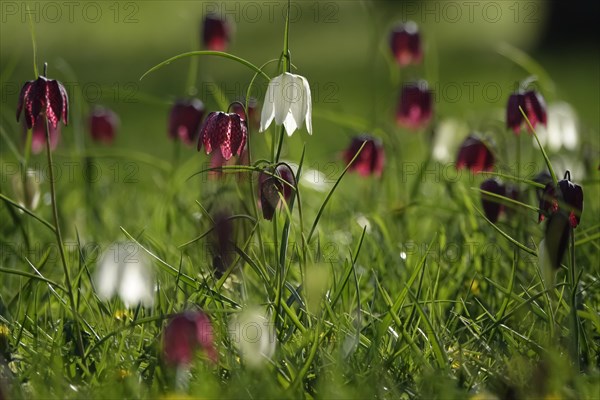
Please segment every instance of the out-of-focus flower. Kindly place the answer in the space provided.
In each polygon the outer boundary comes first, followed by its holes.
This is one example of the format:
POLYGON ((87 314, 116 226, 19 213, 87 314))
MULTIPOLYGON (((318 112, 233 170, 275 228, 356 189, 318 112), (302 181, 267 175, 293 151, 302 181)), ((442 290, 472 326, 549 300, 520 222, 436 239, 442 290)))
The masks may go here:
POLYGON ((177 100, 170 111, 168 132, 171 139, 179 139, 187 145, 193 145, 197 139, 200 127, 205 111, 203 102, 196 98, 191 98, 187 99, 181 99, 177 100))
POLYGON ((197 148, 199 152, 203 144, 207 154, 211 153, 214 149, 219 148, 222 155, 225 160, 229 160, 234 155, 241 155, 246 143, 247 137, 247 127, 246 123, 237 113, 211 112, 207 117, 200 129, 200 136, 197 148))
MULTIPOLYGON (((498 198, 482 193, 481 200, 485 215, 492 223, 496 223, 503 207, 498 198)), ((484 181, 480 186, 481 190, 501 196, 506 196, 506 189, 502 183, 497 179, 491 178, 484 181)))
POLYGON ((215 14, 207 14, 204 19, 202 34, 202 41, 205 48, 214 51, 226 51, 230 40, 231 29, 228 21, 224 18, 222 18, 215 14))
POLYGON ((98 268, 95 277, 95 283, 97 294, 101 300, 109 300, 115 293, 119 296, 127 308, 141 304, 148 308, 154 304, 154 278, 147 258, 140 247, 134 242, 122 242, 110 245, 103 254, 98 263, 98 268))
POLYGON ((97 106, 92 111, 89 118, 89 127, 91 136, 94 141, 110 144, 113 142, 116 131, 120 123, 119 118, 116 113, 108 108, 97 106))
POLYGON ((59 82, 55 80, 50 80, 43 76, 39 76, 35 81, 29 81, 24 84, 19 96, 17 111, 17 122, 20 118, 21 112, 24 111, 24 116, 27 128, 31 129, 38 120, 39 115, 47 117, 48 122, 51 127, 56 128, 61 119, 66 126, 68 123, 68 98, 67 93, 63 85, 59 82))
POLYGON ((521 127, 526 122, 519 107, 521 107, 530 122, 532 127, 535 128, 538 123, 546 125, 547 120, 545 100, 539 92, 531 90, 524 92, 520 91, 511 95, 508 100, 506 111, 506 118, 507 128, 512 129, 516 134, 520 133, 521 127))
POLYGON ((396 120, 399 125, 410 129, 417 130, 423 128, 429 124, 432 116, 432 109, 433 95, 425 80, 419 80, 421 81, 405 84, 402 88, 396 114, 396 120))
POLYGON ((571 230, 578 226, 583 209, 583 190, 580 186, 570 181, 570 172, 567 171, 563 180, 559 181, 556 187, 553 183, 549 183, 544 190, 540 204, 540 221, 547 217, 546 228, 544 237, 546 249, 550 262, 555 269, 559 268, 561 262, 567 247, 568 242, 571 234, 571 230))
POLYGON ((284 125, 286 131, 289 137, 306 122, 306 128, 309 134, 312 134, 312 113, 311 92, 309 84, 305 77, 286 72, 272 79, 269 83, 261 114, 261 119, 260 132, 264 132, 270 125, 274 118, 276 125, 284 125))
MULTIPOLYGON (((32 127, 31 148, 31 152, 34 154, 39 154, 46 148, 46 134, 44 118, 43 114, 39 114, 36 119, 32 127)), ((60 140, 61 132, 60 124, 55 127, 51 124, 47 127, 49 128, 50 148, 53 152, 55 150, 60 140)), ((26 137, 27 133, 25 123, 23 128, 25 129, 24 136, 26 137)))
POLYGON ((170 319, 163 332, 163 344, 164 356, 167 363, 178 366, 186 366, 192 362, 195 352, 198 348, 202 350, 211 362, 216 363, 218 357, 214 342, 215 342, 212 324, 210 320, 206 314, 200 311, 188 311, 177 314, 170 319))
POLYGON ((494 167, 495 159, 493 154, 485 143, 475 135, 469 135, 461 145, 457 157, 456 168, 460 169, 465 167, 474 172, 489 171, 494 167))
POLYGON ((265 314, 259 308, 249 308, 233 316, 229 325, 229 331, 231 340, 238 350, 246 365, 253 368, 259 368, 275 354, 277 339, 276 333, 273 325, 265 314))
POLYGON ((468 128, 467 124, 457 119, 447 118, 436 123, 434 135, 434 140, 432 152, 433 159, 442 163, 447 163, 453 161, 453 158, 456 153, 456 149, 460 142, 458 141, 468 133, 468 128))
POLYGON ((257 100, 253 97, 248 98, 247 111, 247 115, 242 105, 245 101, 245 99, 242 99, 238 102, 234 102, 231 106, 231 111, 237 113, 241 118, 247 122, 248 127, 252 127, 254 129, 259 129, 260 125, 257 108, 258 104, 257 100))
POLYGON ((274 169, 266 169, 259 174, 259 187, 260 203, 264 218, 267 220, 272 220, 275 210, 279 204, 281 195, 288 204, 293 194, 295 183, 295 179, 291 170, 286 165, 282 164, 274 169))
POLYGON ((15 197, 20 205, 32 211, 36 209, 39 203, 40 195, 40 188, 39 186, 40 174, 31 169, 27 169, 24 176, 18 175, 14 176, 12 182, 15 197))
POLYGON ((373 175, 380 177, 383 171, 385 156, 382 141, 369 135, 361 135, 353 138, 349 146, 344 153, 344 160, 346 164, 350 163, 362 146, 362 150, 350 167, 349 170, 358 172, 360 175, 365 176, 373 175), (365 143, 363 148, 363 143, 365 143))
POLYGON ((578 119, 575 111, 568 103, 562 102, 558 102, 549 105, 547 109, 547 126, 536 131, 539 139, 542 145, 546 146, 553 151, 557 151, 564 147, 566 150, 576 150, 578 143, 578 119))
POLYGON ((390 35, 390 48, 398 64, 404 66, 411 64, 417 64, 421 62, 423 55, 421 45, 421 39, 418 27, 416 23, 412 21, 408 21, 408 22, 397 25, 392 31, 390 35))

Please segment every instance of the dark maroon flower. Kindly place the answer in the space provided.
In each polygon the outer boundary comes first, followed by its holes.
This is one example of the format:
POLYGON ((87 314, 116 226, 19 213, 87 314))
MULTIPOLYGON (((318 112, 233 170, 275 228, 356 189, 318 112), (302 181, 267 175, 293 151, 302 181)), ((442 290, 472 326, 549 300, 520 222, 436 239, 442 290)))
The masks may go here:
POLYGON ((390 48, 398 64, 404 66, 411 64, 417 64, 421 62, 423 54, 422 52, 420 35, 417 24, 412 21, 408 21, 408 22, 400 24, 393 29, 390 35, 390 48))
POLYGON ((259 176, 259 187, 260 203, 264 218, 267 220, 272 220, 275 211, 280 202, 281 194, 288 205, 295 187, 295 178, 288 166, 281 164, 276 169, 268 168, 261 172, 259 176))
MULTIPOLYGON (((504 208, 499 199, 484 193, 482 193, 481 200, 485 215, 491 222, 496 223, 501 212, 504 208)), ((480 186, 481 190, 501 196, 506 196, 506 189, 500 181, 494 178, 491 178, 484 181, 480 186)))
POLYGON ((231 110, 239 115, 242 119, 246 121, 248 125, 254 129, 258 129, 260 125, 259 116, 258 117, 257 106, 258 104, 256 99, 251 96, 248 100, 247 111, 248 115, 247 116, 242 105, 246 99, 243 99, 238 102, 234 102, 231 107, 231 110))
POLYGON ((172 139, 179 139, 188 145, 193 145, 197 139, 200 126, 205 112, 204 105, 199 99, 193 98, 181 99, 176 101, 170 112, 168 131, 169 135, 172 139))
POLYGON ((202 36, 204 47, 209 50, 216 51, 225 51, 228 46, 230 38, 230 27, 227 20, 214 14, 209 14, 205 16, 203 27, 203 34, 202 36))
MULTIPOLYGON (((43 114, 39 114, 36 119, 34 123, 32 128, 31 149, 32 153, 37 154, 43 151, 46 145, 46 135, 44 118, 43 114)), ((60 137, 61 130, 60 125, 53 127, 50 123, 48 127, 49 128, 50 148, 51 150, 55 150, 59 141, 60 137)), ((27 128, 25 122, 23 123, 24 129, 24 135, 26 136, 27 132, 27 128)))
POLYGON ((549 218, 558 213, 563 214, 565 218, 569 223, 570 227, 575 228, 579 225, 582 211, 583 211, 583 191, 581 186, 570 181, 570 172, 567 171, 563 180, 559 180, 557 187, 551 182, 547 184, 541 196, 539 206, 540 210, 539 217, 539 222, 543 221, 547 216, 549 218))
POLYGON ((187 312, 177 314, 171 318, 164 329, 163 336, 164 355, 167 362, 172 365, 186 365, 191 363, 197 348, 201 348, 212 363, 217 362, 217 352, 214 345, 214 337, 212 325, 207 315, 199 311, 185 311, 187 312))
POLYGON ((113 142, 115 134, 120 122, 117 114, 108 108, 98 106, 93 109, 89 119, 89 125, 90 133, 94 141, 107 143, 109 144, 113 142))
POLYGON ((511 129, 516 133, 520 133, 521 127, 523 123, 526 123, 519 107, 521 107, 529 120, 533 129, 539 123, 546 125, 547 118, 545 100, 539 92, 535 91, 528 91, 524 92, 520 91, 513 94, 509 97, 506 110, 506 119, 507 127, 511 129))
POLYGON ((456 163, 456 168, 460 169, 464 167, 468 168, 474 172, 488 171, 493 168, 495 161, 494 155, 483 141, 474 135, 470 135, 465 140, 460 147, 456 163))
POLYGON ((229 160, 234 155, 241 155, 246 143, 247 137, 247 129, 246 122, 236 113, 212 112, 207 116, 200 130, 200 137, 198 143, 198 152, 204 144, 207 155, 219 146, 222 155, 225 160, 229 160))
POLYGON ((350 145, 344 153, 343 157, 346 164, 350 163, 364 143, 365 144, 357 158, 354 161, 350 167, 349 170, 358 172, 361 176, 373 175, 380 177, 383 171, 385 156, 383 146, 381 140, 368 135, 361 135, 353 138, 350 145))
POLYGON ((66 126, 68 123, 68 98, 67 93, 63 85, 59 82, 55 80, 50 80, 43 76, 39 76, 35 81, 29 81, 25 83, 20 93, 17 110, 17 121, 19 121, 22 110, 24 109, 24 116, 27 127, 31 129, 38 116, 43 113, 47 118, 49 124, 52 128, 56 128, 61 119, 66 126))
POLYGON ((432 103, 433 97, 432 93, 429 89, 426 81, 422 80, 417 82, 404 85, 401 92, 399 103, 396 114, 396 118, 398 125, 416 130, 425 127, 430 121, 432 114, 432 103))

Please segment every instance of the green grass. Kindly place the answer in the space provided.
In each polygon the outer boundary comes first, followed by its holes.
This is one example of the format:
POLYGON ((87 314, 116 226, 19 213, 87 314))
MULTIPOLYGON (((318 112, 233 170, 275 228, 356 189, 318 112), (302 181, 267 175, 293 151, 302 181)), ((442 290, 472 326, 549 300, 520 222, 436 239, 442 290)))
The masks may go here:
MULTIPOLYGON (((600 394, 600 184, 598 165, 597 75, 571 74, 554 52, 533 54, 557 90, 546 98, 571 102, 581 116, 580 144, 576 152, 546 150, 560 180, 565 172, 554 161, 566 157, 568 165, 584 164, 572 180, 584 187, 585 203, 580 226, 574 232, 573 266, 568 251, 559 270, 549 280, 538 264, 538 247, 546 225, 537 223, 535 186, 529 181, 546 167, 543 153, 527 132, 518 137, 504 128, 503 111, 509 92, 496 102, 438 99, 435 104, 436 121, 455 117, 496 140, 497 175, 521 189, 519 201, 505 200, 508 210, 494 226, 482 214, 479 185, 486 178, 431 159, 431 131, 409 132, 393 124, 398 88, 384 54, 387 28, 396 16, 393 5, 380 3, 373 9, 354 3, 340 6, 339 23, 315 25, 306 20, 290 26, 292 61, 322 95, 313 103, 314 135, 308 136, 304 128, 284 141, 281 160, 301 165, 294 205, 277 211, 273 222, 264 220, 256 204, 257 173, 232 169, 220 180, 207 176, 208 156, 168 140, 165 130, 170 101, 185 88, 190 59, 178 60, 145 77, 136 87, 134 104, 121 97, 101 99, 120 114, 122 125, 113 147, 91 144, 84 126, 88 106, 80 95, 72 95, 70 127, 63 128, 61 143, 54 154, 58 211, 71 286, 67 287, 54 232, 48 171, 44 153, 30 156, 29 167, 37 171, 42 200, 36 210, 22 210, 12 182, 18 180, 23 149, 20 126, 13 121, 17 94, 8 94, 1 111, 0 188, 0 393, 7 398, 498 398, 598 398, 600 394), (118 296, 106 302, 98 297, 94 279, 102 254, 115 249, 115 242, 129 243, 136 259, 149 265, 157 281, 153 307, 126 308, 118 296), (170 315, 190 309, 201 309, 212 319, 219 362, 212 364, 200 350, 190 366, 188 383, 178 388, 178 371, 164 362, 162 332, 170 315), (239 351, 240 332, 230 324, 238 314, 258 307, 275 330, 275 352, 258 367, 253 368, 239 351), (383 139, 387 164, 381 179, 363 178, 346 170, 340 155, 352 136, 366 130, 383 139), (222 275, 215 274, 210 243, 214 236, 212 218, 224 208, 230 211, 234 234, 229 265, 222 275), (323 102, 324 84, 335 82, 336 103, 323 102), (576 268, 576 295, 571 296, 570 272, 576 268), (70 306, 69 291, 73 294, 77 317, 70 306), (515 170, 518 151, 523 167, 515 170), (573 297, 578 305, 574 326, 573 297), (80 328, 83 354, 76 339, 80 328)), ((130 31, 125 26, 109 26, 104 37, 92 26, 75 23, 75 31, 89 34, 103 60, 86 52, 79 54, 80 43, 69 35, 62 48, 44 38, 72 28, 41 23, 37 28, 38 60, 50 60, 50 76, 63 81, 98 82, 109 90, 116 81, 120 89, 166 58, 189 51, 190 31, 198 31, 191 2, 174 2, 162 37, 152 28, 165 12, 164 3, 152 2, 142 13, 130 36, 140 47, 156 35, 156 49, 146 45, 135 60, 128 56, 132 49, 106 45, 130 31)), ((425 67, 405 72, 421 74, 442 88, 455 81, 497 82, 506 89, 530 73, 496 51, 495 46, 447 49, 450 25, 423 24, 431 40, 425 67)), ((284 24, 250 23, 239 22, 232 53, 258 65, 280 55, 284 24)), ((19 84, 32 78, 27 25, 10 22, 2 26, 2 82, 19 84)), ((254 72, 228 59, 199 57, 198 82, 234 83, 244 96, 254 72)), ((265 133, 251 131, 252 161, 271 158, 272 138, 280 132, 273 126, 265 133)), ((580 52, 579 72, 597 70, 598 56, 580 52)), ((201 91, 209 112, 223 99, 201 91)), ((454 155, 462 134, 450 146, 454 155)), ((265 70, 274 77, 276 63, 265 70)), ((313 4, 301 3, 306 14, 313 4)))

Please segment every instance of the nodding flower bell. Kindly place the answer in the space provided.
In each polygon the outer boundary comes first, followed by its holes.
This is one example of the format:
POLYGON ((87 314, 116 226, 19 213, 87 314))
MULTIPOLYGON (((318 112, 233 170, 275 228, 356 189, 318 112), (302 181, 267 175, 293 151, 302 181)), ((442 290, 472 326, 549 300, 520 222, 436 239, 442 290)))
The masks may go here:
POLYGON ((216 363, 218 356, 214 343, 215 341, 213 329, 211 322, 207 315, 200 311, 187 311, 174 315, 168 322, 163 332, 163 348, 165 360, 168 364, 179 366, 184 366, 189 365, 192 361, 196 350, 200 347, 211 362, 216 363))
POLYGON ((219 148, 224 159, 228 160, 234 155, 240 156, 245 146, 247 138, 247 123, 236 113, 228 113, 220 112, 212 112, 208 115, 200 129, 200 136, 197 148, 199 152, 203 144, 207 154, 210 154, 214 149, 219 148))
POLYGON ((292 171, 286 164, 281 164, 274 169, 270 168, 266 169, 259 174, 259 187, 260 203, 264 218, 267 220, 272 220, 275 211, 280 202, 281 195, 288 204, 292 197, 295 186, 295 178, 292 171))
POLYGON ((270 125, 274 118, 276 124, 284 126, 288 136, 291 136, 295 130, 301 128, 306 120, 306 128, 309 134, 312 134, 312 113, 311 92, 309 84, 305 77, 286 72, 270 80, 267 90, 261 114, 260 132, 264 132, 270 125))
POLYGON ((465 167, 469 169, 473 172, 490 171, 494 167, 495 159, 493 154, 485 143, 475 135, 469 135, 464 141, 460 147, 457 157, 456 166, 457 169, 461 169, 465 167))
POLYGON ((222 18, 214 14, 207 14, 204 19, 202 38, 203 44, 206 49, 214 51, 225 51, 229 45, 230 37, 230 27, 228 21, 224 18, 222 18))
POLYGON ((407 84, 402 87, 398 107, 396 113, 396 120, 398 125, 411 129, 416 130, 423 128, 428 125, 432 116, 432 109, 433 95, 426 81, 420 79, 420 81, 407 84))
POLYGON ((187 145, 193 145, 197 139, 200 127, 205 111, 203 102, 195 97, 188 99, 180 99, 175 102, 170 112, 168 130, 170 138, 175 140, 179 139, 187 145))
POLYGON ((117 114, 108 108, 98 106, 93 109, 89 119, 89 127, 91 136, 94 141, 107 143, 109 144, 113 142, 115 134, 120 122, 117 114))
POLYGON ((540 197, 539 210, 540 208, 539 218, 539 222, 543 221, 546 217, 550 217, 555 214, 561 212, 566 216, 571 227, 575 228, 579 225, 581 214, 583 210, 583 191, 581 186, 570 181, 570 170, 565 173, 564 179, 559 181, 557 187, 551 182, 547 183, 540 197))
MULTIPOLYGON (((31 150, 33 154, 38 154, 43 151, 46 145, 46 134, 44 116, 43 114, 39 114, 36 119, 32 127, 31 146, 31 150)), ((49 132, 50 150, 54 151, 57 146, 60 139, 61 132, 61 128, 58 123, 55 127, 49 124, 48 129, 49 132)), ((24 123, 25 136, 26 134, 26 124, 24 123)))
MULTIPOLYGON (((39 76, 36 80, 26 82, 22 88, 19 97, 16 117, 18 122, 22 111, 24 112, 24 118, 28 129, 31 129, 39 116, 44 115, 52 128, 56 128, 61 119, 66 126, 68 123, 68 95, 63 85, 59 81, 48 79, 44 76, 39 76)), ((44 74, 45 76, 47 64, 44 66, 44 74)))
POLYGON ((547 118, 546 107, 545 100, 539 92, 531 90, 526 92, 521 91, 514 93, 509 97, 506 110, 506 118, 507 128, 512 129, 514 133, 519 134, 522 126, 526 122, 520 109, 521 107, 534 129, 538 122, 546 126, 547 118))
POLYGON ((349 146, 343 154, 344 160, 347 164, 351 162, 361 147, 363 149, 351 165, 348 170, 357 172, 362 176, 374 175, 378 177, 382 175, 385 157, 383 146, 380 139, 367 135, 361 135, 353 138, 349 146))
POLYGON ((408 21, 408 22, 397 25, 392 31, 390 35, 390 48, 398 64, 404 66, 411 64, 417 64, 421 62, 423 55, 421 45, 421 39, 418 27, 416 23, 412 21, 408 21))
POLYGON ((540 221, 548 217, 544 238, 546 255, 551 264, 555 269, 559 268, 572 233, 571 231, 578 226, 583 209, 583 191, 582 187, 570 181, 570 172, 567 170, 563 180, 559 181, 555 187, 553 183, 547 184, 540 202, 540 221))

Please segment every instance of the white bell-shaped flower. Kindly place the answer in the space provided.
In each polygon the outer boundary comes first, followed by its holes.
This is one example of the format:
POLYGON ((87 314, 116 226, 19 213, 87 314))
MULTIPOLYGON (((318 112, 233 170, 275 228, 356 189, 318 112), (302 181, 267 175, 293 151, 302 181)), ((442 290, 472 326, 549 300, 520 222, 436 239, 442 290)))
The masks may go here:
POLYGON ((147 258, 140 246, 133 242, 123 242, 110 245, 103 253, 98 263, 98 268, 94 280, 98 296, 102 300, 109 300, 115 293, 119 296, 127 308, 141 304, 150 308, 154 302, 154 278, 147 258))
POLYGON ((242 358, 249 367, 254 368, 258 368, 274 356, 277 340, 275 329, 269 318, 261 309, 251 307, 232 317, 229 324, 229 334, 232 341, 239 351, 242 358))
POLYGON ((302 76, 289 73, 286 72, 272 79, 269 83, 262 110, 261 119, 260 132, 265 131, 274 119, 277 125, 283 124, 288 135, 291 136, 295 130, 301 128, 305 122, 308 133, 312 135, 312 123, 311 116, 312 112, 311 93, 309 84, 306 78, 302 76))

